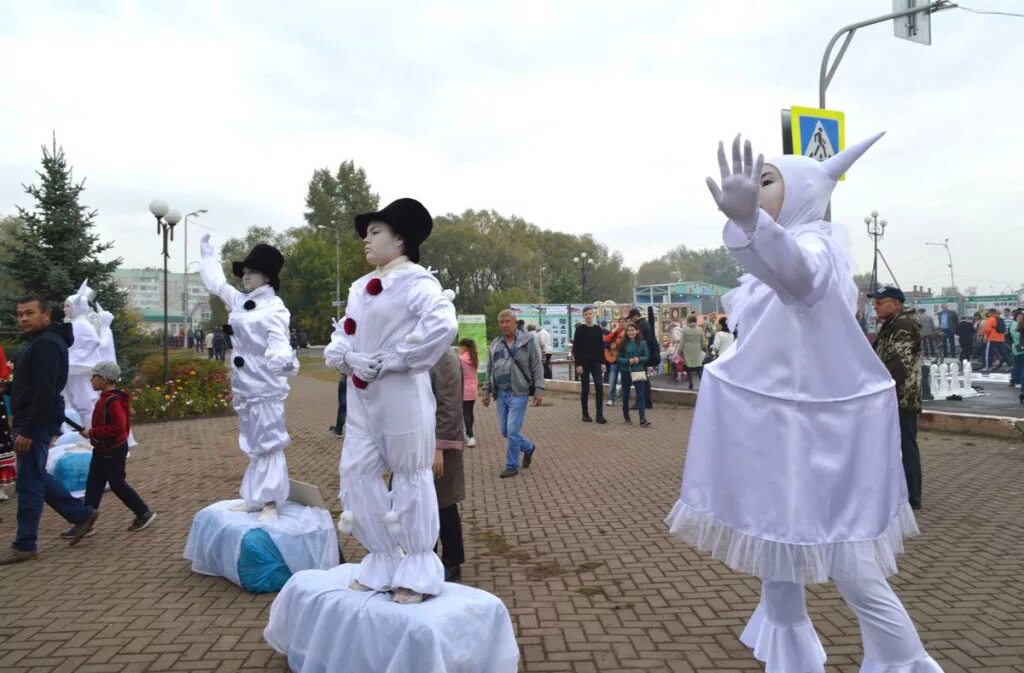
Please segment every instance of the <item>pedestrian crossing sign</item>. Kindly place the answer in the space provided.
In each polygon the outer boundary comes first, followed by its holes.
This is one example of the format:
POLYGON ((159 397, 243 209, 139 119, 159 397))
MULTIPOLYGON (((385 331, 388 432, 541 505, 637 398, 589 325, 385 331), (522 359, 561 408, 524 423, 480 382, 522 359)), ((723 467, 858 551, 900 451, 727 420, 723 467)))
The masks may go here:
POLYGON ((795 153, 821 161, 829 158, 845 148, 845 124, 844 113, 840 111, 793 106, 790 110, 791 120, 792 145, 795 153))

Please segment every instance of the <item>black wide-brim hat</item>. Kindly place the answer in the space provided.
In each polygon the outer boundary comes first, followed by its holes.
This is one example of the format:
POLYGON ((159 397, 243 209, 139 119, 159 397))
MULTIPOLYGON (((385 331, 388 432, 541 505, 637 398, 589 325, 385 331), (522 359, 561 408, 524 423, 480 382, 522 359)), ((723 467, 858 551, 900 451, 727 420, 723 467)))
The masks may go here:
POLYGON ((243 261, 234 261, 232 269, 235 276, 243 278, 245 268, 260 272, 268 277, 270 284, 276 292, 280 290, 279 274, 283 266, 284 261, 282 253, 270 244, 260 243, 254 247, 243 261))
POLYGON ((429 236, 432 230, 433 222, 429 211, 417 200, 410 198, 401 198, 391 203, 383 209, 377 212, 363 214, 355 216, 355 229, 360 238, 365 238, 369 224, 374 221, 387 223, 395 234, 402 237, 405 243, 405 254, 413 262, 419 263, 419 247, 429 236))

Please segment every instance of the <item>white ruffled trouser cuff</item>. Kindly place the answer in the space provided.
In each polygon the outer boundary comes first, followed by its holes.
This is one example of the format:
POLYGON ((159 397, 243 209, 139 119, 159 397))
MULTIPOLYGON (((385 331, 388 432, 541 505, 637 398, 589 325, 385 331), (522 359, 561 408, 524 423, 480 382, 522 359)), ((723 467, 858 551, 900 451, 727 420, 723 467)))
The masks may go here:
POLYGON ((354 577, 357 581, 365 586, 378 591, 387 591, 392 589, 392 579, 402 559, 401 553, 397 548, 392 552, 371 551, 363 558, 354 577))
POLYGON ((826 654, 810 619, 791 625, 776 624, 768 618, 763 604, 759 604, 741 635, 741 642, 752 649, 755 657, 765 663, 765 673, 824 673, 826 654))
POLYGON ((866 659, 864 660, 860 669, 860 673, 943 673, 943 669, 939 665, 932 657, 926 655, 921 659, 907 664, 891 665, 885 665, 866 659))

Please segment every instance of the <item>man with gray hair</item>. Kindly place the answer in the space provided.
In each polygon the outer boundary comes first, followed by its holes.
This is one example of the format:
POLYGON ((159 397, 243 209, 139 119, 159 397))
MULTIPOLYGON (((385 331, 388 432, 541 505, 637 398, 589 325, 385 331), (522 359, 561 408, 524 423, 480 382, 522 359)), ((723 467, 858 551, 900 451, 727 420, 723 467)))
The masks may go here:
POLYGON ((507 478, 516 476, 519 472, 520 454, 523 454, 522 468, 530 467, 536 446, 521 433, 529 398, 533 397, 534 406, 540 406, 545 382, 539 349, 532 332, 517 330, 516 314, 510 310, 504 310, 497 316, 501 335, 490 344, 483 406, 489 407, 492 398, 498 402, 498 423, 501 434, 508 439, 506 466, 500 477, 507 478))

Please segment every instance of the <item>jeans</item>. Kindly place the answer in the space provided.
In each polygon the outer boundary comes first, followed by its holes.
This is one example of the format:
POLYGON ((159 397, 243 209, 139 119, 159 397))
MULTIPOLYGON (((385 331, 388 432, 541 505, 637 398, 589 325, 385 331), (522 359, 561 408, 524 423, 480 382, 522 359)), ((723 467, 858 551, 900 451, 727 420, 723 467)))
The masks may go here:
POLYGON ((1024 375, 1024 353, 1014 355, 1014 365, 1012 370, 1010 383, 1014 385, 1022 383, 1022 375, 1024 375))
POLYGON ((951 328, 950 330, 944 330, 943 335, 945 340, 946 352, 946 357, 952 357, 956 352, 955 333, 951 328))
POLYGON ((509 390, 499 389, 497 399, 497 410, 499 430, 508 441, 506 467, 518 470, 520 453, 531 453, 536 447, 521 432, 526 413, 527 406, 530 398, 524 395, 515 395, 509 390))
POLYGON ((902 461, 907 482, 910 505, 915 509, 921 508, 922 499, 922 472, 919 448, 917 442, 917 413, 901 410, 899 412, 899 419, 901 439, 901 449, 902 461))
POLYGON ((463 400, 463 415, 466 437, 469 438, 474 438, 473 430, 474 424, 474 412, 475 400, 463 400))
POLYGON ((590 379, 593 378, 595 389, 596 417, 603 417, 603 374, 601 370, 603 363, 599 361, 579 362, 583 370, 581 377, 581 395, 580 399, 581 403, 582 415, 585 417, 589 416, 588 406, 590 387, 590 379))
POLYGON ((94 450, 89 469, 86 486, 85 502, 90 508, 98 509, 106 486, 109 483, 112 492, 138 517, 145 515, 149 510, 146 504, 133 488, 127 483, 125 466, 128 450, 127 444, 113 450, 102 452, 94 450))
POLYGON ((985 370, 990 369, 991 363, 991 357, 993 350, 999 356, 1001 363, 1012 367, 1013 360, 1010 356, 1007 348, 1005 342, 988 341, 985 350, 985 370))
MULTIPOLYGON (((44 502, 56 511, 71 524, 77 525, 86 521, 92 515, 93 509, 74 497, 45 470, 47 456, 51 438, 60 431, 60 423, 38 426, 29 436, 32 441, 29 451, 17 457, 17 468, 16 491, 18 495, 17 535, 12 547, 24 551, 36 551, 39 524, 41 519, 44 502)), ((20 429, 15 427, 15 437, 20 433, 20 429)))
POLYGON ((637 400, 637 408, 641 423, 645 420, 647 386, 649 385, 649 381, 639 381, 633 382, 631 378, 631 372, 627 369, 621 372, 621 381, 622 389, 621 394, 623 415, 624 419, 629 420, 630 400, 631 389, 635 387, 637 400))
POLYGON ((616 394, 620 379, 618 362, 609 365, 609 389, 608 398, 611 404, 614 405, 616 400, 616 394))

